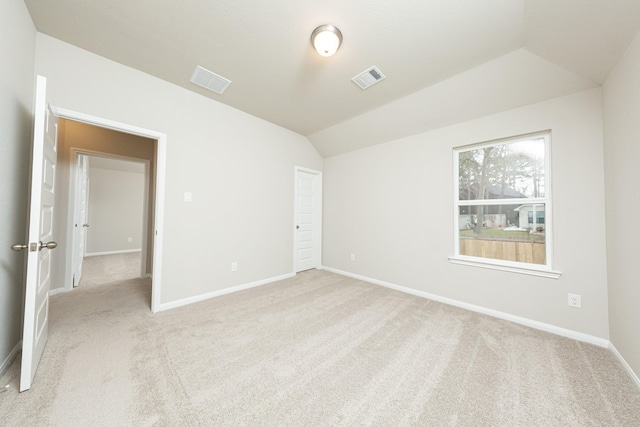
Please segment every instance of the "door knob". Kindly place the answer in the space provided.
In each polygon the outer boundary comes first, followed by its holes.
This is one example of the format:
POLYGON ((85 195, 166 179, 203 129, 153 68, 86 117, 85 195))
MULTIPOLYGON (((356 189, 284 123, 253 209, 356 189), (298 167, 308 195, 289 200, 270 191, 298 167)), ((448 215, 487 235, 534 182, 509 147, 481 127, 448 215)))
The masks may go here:
POLYGON ((39 246, 38 250, 41 250, 45 248, 50 249, 54 249, 58 246, 57 242, 53 241, 46 243, 45 243, 41 241, 39 244, 39 246))
POLYGON ((27 248, 29 246, 26 244, 20 244, 18 243, 13 245, 12 244, 11 249, 14 251, 20 251, 27 248))
POLYGON ((91 225, 89 224, 83 224, 83 227, 88 227, 91 225))

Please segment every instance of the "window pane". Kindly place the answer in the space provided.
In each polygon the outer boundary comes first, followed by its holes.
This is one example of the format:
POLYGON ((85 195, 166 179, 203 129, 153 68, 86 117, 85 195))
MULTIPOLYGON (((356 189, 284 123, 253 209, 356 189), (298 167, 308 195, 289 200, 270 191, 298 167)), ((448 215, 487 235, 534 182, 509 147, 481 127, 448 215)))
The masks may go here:
POLYGON ((459 207, 458 223, 460 255, 546 265, 545 234, 545 204, 525 204, 463 206, 459 207))
POLYGON ((525 198, 545 198, 545 175, 544 171, 545 161, 545 139, 538 137, 533 139, 501 144, 459 152, 458 159, 459 200, 479 200, 525 198))

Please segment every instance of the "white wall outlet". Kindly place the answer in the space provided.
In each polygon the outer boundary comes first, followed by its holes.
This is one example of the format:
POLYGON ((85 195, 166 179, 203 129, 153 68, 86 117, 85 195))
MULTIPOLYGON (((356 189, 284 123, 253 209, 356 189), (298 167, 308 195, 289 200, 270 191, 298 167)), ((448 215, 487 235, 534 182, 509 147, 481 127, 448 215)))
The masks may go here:
POLYGON ((577 308, 581 308, 581 295, 573 294, 569 293, 568 296, 568 305, 571 307, 577 308))
POLYGON ((128 243, 132 243, 132 237, 128 237, 127 240, 128 243))
POLYGON ((351 261, 355 261, 355 254, 353 253, 350 254, 350 259, 351 261))
POLYGON ((184 202, 189 203, 193 202, 192 201, 192 193, 190 192, 185 192, 184 195, 184 202))
POLYGON ((237 271, 238 267, 238 266, 237 262, 232 262, 231 265, 231 271, 237 271))

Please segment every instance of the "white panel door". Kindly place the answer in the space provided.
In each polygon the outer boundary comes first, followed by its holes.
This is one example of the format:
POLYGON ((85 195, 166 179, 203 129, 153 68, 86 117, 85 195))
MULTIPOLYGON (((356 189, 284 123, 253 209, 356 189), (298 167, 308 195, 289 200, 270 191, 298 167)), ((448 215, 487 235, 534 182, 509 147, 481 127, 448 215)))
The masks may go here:
POLYGON ((89 225, 87 222, 88 188, 88 157, 84 155, 79 155, 77 163, 76 200, 76 204, 74 214, 74 246, 73 255, 74 259, 73 278, 73 286, 76 287, 78 286, 82 276, 82 272, 83 260, 85 252, 86 232, 89 225))
POLYGON ((319 267, 320 265, 320 228, 321 224, 320 219, 320 175, 318 172, 310 172, 297 168, 295 175, 295 222, 294 253, 295 271, 298 272, 319 267))
POLYGON ((53 236, 54 181, 55 176, 57 141, 57 119, 49 107, 46 98, 46 78, 37 75, 36 90, 36 102, 34 108, 34 142, 33 149, 29 222, 27 256, 24 321, 20 386, 20 392, 30 388, 47 340, 49 313, 49 294, 51 275, 51 250, 57 246, 52 240, 53 236))

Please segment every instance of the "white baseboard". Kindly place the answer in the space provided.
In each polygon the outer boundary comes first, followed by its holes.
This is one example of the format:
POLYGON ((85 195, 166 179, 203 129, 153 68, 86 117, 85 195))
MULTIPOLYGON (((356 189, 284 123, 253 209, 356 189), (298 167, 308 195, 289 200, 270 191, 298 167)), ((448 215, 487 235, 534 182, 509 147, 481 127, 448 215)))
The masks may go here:
POLYGON ((187 305, 220 296, 248 289, 264 285, 278 281, 290 278, 295 276, 295 272, 283 275, 274 277, 236 286, 191 297, 182 299, 167 303, 162 303, 156 311, 157 312, 163 311, 187 305))
POLYGON ((609 343, 609 348, 627 372, 630 377, 635 384, 640 390, 640 379, 616 348, 613 343, 609 343))
POLYGON ((22 345, 22 341, 19 341, 9 354, 5 359, 0 366, 0 377, 4 375, 9 366, 12 362, 16 356, 17 354, 21 349, 22 345))
POLYGON ((59 288, 54 288, 56 289, 51 289, 49 292, 49 296, 53 296, 58 294, 68 292, 72 290, 73 289, 59 288))
POLYGON ((97 252, 87 253, 86 252, 85 257, 89 257, 106 255, 121 254, 128 253, 141 252, 141 249, 130 249, 128 250, 121 250, 113 251, 97 252))
POLYGON ((398 285, 328 267, 324 266, 323 269, 334 273, 364 281, 396 290, 413 295, 429 299, 465 309, 516 323, 569 338, 603 347, 608 348, 610 344, 609 340, 567 329, 498 311, 448 298, 398 285))

